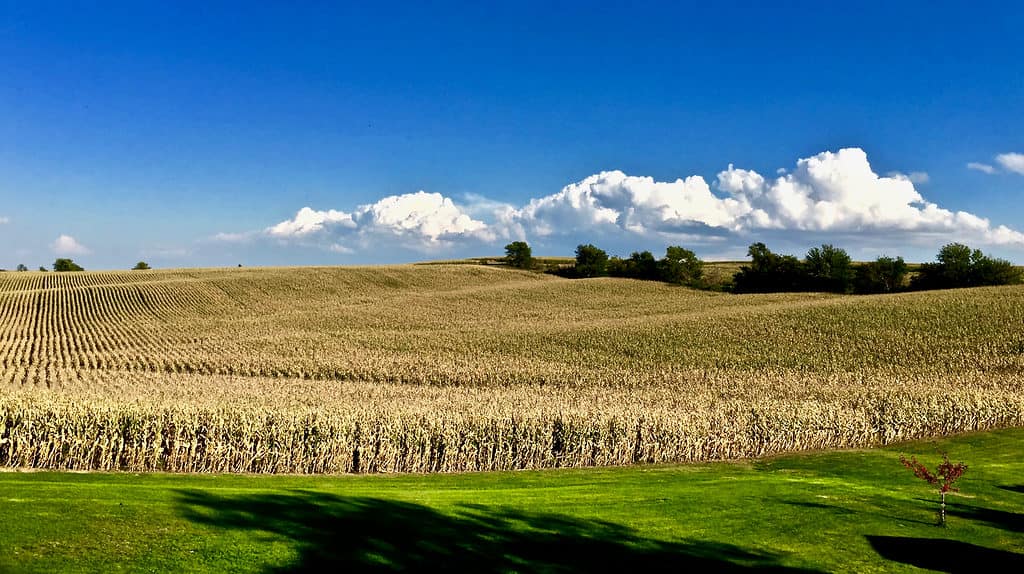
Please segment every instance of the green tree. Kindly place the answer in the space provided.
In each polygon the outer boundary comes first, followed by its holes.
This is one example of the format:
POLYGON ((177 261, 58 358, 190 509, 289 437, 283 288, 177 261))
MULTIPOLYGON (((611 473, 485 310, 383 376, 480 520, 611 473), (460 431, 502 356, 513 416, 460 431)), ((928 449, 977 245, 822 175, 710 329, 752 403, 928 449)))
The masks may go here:
POLYGON ((958 243, 951 243, 942 247, 937 256, 937 263, 934 269, 937 273, 936 281, 944 287, 951 287, 968 286, 971 282, 972 258, 982 256, 980 250, 973 251, 966 245, 958 243))
POLYGON ((971 277, 973 285, 984 286, 1004 285, 1020 283, 1022 279, 1022 271, 1007 260, 982 255, 973 259, 971 277))
POLYGON ((532 251, 529 245, 523 241, 515 241, 505 246, 506 255, 505 260, 507 264, 513 267, 523 269, 531 268, 533 265, 532 251))
POLYGON ((18 264, 16 270, 19 272, 26 272, 28 271, 28 267, 26 265, 22 264, 18 264))
POLYGON ((641 252, 633 252, 628 259, 622 259, 618 257, 612 257, 608 260, 605 273, 610 276, 647 280, 658 280, 658 264, 650 250, 641 252))
POLYGON ((68 258, 57 258, 53 265, 53 270, 57 272, 63 272, 84 271, 84 268, 73 262, 73 260, 68 258))
POLYGON ((610 256, 606 265, 606 272, 609 276, 616 277, 630 277, 631 270, 630 269, 629 261, 616 256, 610 256))
POLYGON ((596 277, 606 275, 607 271, 608 257, 606 252, 591 244, 581 245, 576 248, 575 274, 579 277, 596 277))
POLYGON ((789 255, 779 255, 771 252, 764 243, 758 242, 748 247, 748 254, 751 258, 751 264, 740 268, 739 272, 734 275, 734 291, 742 293, 756 293, 801 291, 806 289, 806 276, 800 261, 796 257, 789 255))
POLYGON ((850 292, 853 287, 854 273, 851 259, 845 250, 829 244, 824 245, 810 249, 805 257, 804 268, 808 278, 808 287, 818 290, 842 293, 850 292))
POLYGON ((1013 266, 1009 261, 990 257, 977 249, 973 250, 964 244, 951 243, 942 247, 937 256, 937 262, 923 264, 912 282, 913 287, 919 289, 939 289, 1020 283, 1022 277, 1021 270, 1013 266))
POLYGON ((663 259, 659 261, 659 275, 663 281, 680 284, 693 285, 699 282, 703 275, 703 263, 694 252, 679 246, 669 246, 663 259))
POLYGON ((658 266, 657 261, 651 252, 646 250, 641 252, 632 252, 627 263, 628 275, 633 278, 647 280, 654 280, 658 279, 658 266))
POLYGON ((40 266, 39 269, 40 272, 46 272, 49 270, 44 266, 40 266))
POLYGON ((139 261, 132 269, 133 270, 148 270, 152 268, 144 261, 139 261))
POLYGON ((902 257, 892 258, 883 255, 872 262, 866 263, 858 267, 855 274, 855 292, 868 294, 875 293, 888 293, 897 291, 902 288, 908 272, 908 267, 902 257))

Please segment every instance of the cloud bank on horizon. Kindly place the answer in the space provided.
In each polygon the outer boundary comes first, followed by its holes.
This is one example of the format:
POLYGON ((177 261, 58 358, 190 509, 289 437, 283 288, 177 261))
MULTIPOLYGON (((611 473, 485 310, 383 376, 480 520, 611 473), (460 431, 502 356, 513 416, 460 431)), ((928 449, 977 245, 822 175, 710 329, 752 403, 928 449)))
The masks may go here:
MULTIPOLYGON (((781 170, 772 178, 730 164, 710 185, 700 174, 665 182, 616 170, 597 173, 518 207, 471 196, 464 206, 439 193, 418 192, 391 196, 349 210, 301 208, 294 217, 258 231, 219 234, 214 238, 225 241, 270 241, 347 253, 388 245, 425 253, 439 253, 459 246, 490 245, 516 239, 531 240, 565 237, 641 236, 696 243, 722 243, 746 241, 764 232, 871 238, 882 236, 909 242, 933 241, 937 238, 1024 249, 1024 233, 1003 225, 993 226, 988 219, 968 212, 947 210, 925 199, 914 185, 928 181, 927 174, 917 172, 880 175, 872 170, 864 149, 846 148, 798 160, 793 171, 781 170)), ((1006 171, 1024 174, 1024 154, 997 155, 996 161, 1006 171)))

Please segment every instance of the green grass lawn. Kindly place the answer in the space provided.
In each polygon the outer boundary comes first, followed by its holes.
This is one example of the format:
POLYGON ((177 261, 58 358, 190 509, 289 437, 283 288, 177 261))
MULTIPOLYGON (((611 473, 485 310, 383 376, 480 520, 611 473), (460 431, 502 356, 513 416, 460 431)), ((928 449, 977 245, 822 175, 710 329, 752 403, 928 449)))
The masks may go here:
POLYGON ((917 566, 949 572, 1024 569, 1024 428, 874 450, 794 455, 753 462, 488 474, 313 477, 38 473, 0 473, 0 572, 105 571, 303 571, 350 565, 348 570, 589 571, 685 570, 910 571, 917 566), (970 466, 961 483, 963 495, 952 498, 947 529, 936 526, 937 494, 898 463, 900 453, 919 455, 931 466, 938 461, 937 447, 970 466))

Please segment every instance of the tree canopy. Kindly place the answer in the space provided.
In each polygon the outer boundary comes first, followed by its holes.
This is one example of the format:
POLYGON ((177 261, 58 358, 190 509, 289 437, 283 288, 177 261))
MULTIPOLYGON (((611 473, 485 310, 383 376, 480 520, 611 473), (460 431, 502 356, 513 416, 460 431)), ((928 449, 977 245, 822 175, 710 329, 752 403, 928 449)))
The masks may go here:
POLYGON ((912 282, 912 287, 920 289, 936 289, 1013 284, 1021 282, 1022 278, 1021 270, 1015 267, 1007 260, 989 257, 980 250, 971 248, 966 245, 958 243, 951 243, 942 247, 937 255, 936 262, 923 264, 912 282))
POLYGON ((575 272, 578 277, 595 277, 607 275, 608 256, 606 252, 591 244, 581 245, 577 247, 576 251, 575 272))
POLYGON ((623 277, 647 280, 659 280, 658 263, 651 252, 646 250, 641 252, 633 252, 628 259, 622 259, 617 257, 613 257, 609 259, 607 267, 607 273, 612 276, 619 277, 623 277))
MULTIPOLYGON (((935 289, 1012 284, 1024 281, 1024 272, 1007 260, 990 257, 980 251, 958 243, 946 244, 939 252, 935 262, 921 265, 916 275, 902 257, 881 256, 870 262, 856 264, 845 250, 828 243, 809 249, 804 258, 774 253, 761 241, 748 246, 749 263, 734 274, 731 290, 737 293, 760 293, 813 291, 868 294, 897 292, 908 289, 935 289)), ((606 275, 643 280, 654 280, 703 288, 713 288, 703 281, 703 263, 694 252, 679 246, 668 246, 664 258, 657 260, 650 251, 633 251, 628 258, 612 257, 592 244, 581 245, 576 248, 576 259, 574 268, 550 271, 566 277, 594 277, 606 275)))
POLYGON ((691 285, 697 284, 703 278, 703 263, 693 251, 679 246, 669 246, 666 250, 666 255, 659 263, 660 278, 665 282, 691 285))
POLYGON ((758 242, 748 247, 748 254, 751 258, 751 264, 740 268, 739 272, 734 277, 734 291, 741 293, 755 293, 797 291, 805 290, 805 282, 803 270, 800 262, 796 257, 789 255, 779 255, 770 251, 764 243, 758 242))
POLYGON ((865 263, 857 268, 855 278, 855 292, 867 294, 878 293, 888 293, 897 291, 903 288, 908 271, 908 267, 901 256, 895 258, 884 256, 880 256, 875 261, 865 263))
POLYGON ((53 265, 53 270, 57 272, 65 272, 84 271, 84 268, 75 263, 72 259, 66 258, 57 258, 53 265))
POLYGON ((529 245, 523 241, 515 241, 505 246, 506 255, 505 260, 509 266, 522 269, 527 269, 533 266, 532 250, 529 245))
POLYGON ((814 290, 844 293, 852 292, 854 284, 854 272, 851 259, 847 252, 830 244, 825 244, 821 246, 810 249, 805 257, 804 265, 808 280, 807 288, 814 290))

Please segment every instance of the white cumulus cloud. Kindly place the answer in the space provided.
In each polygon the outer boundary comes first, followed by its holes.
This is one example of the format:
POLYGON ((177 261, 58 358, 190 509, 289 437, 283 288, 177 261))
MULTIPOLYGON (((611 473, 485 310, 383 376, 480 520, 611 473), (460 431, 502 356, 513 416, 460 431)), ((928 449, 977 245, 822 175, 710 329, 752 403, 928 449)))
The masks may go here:
POLYGON ((4 216, 0 216, 0 225, 7 224, 11 221, 10 220, 8 217, 4 216))
POLYGON ((922 180, 921 174, 880 176, 871 168, 864 150, 848 147, 835 152, 825 152, 797 161, 796 168, 769 180, 755 171, 736 168, 732 165, 718 175, 715 187, 722 195, 716 195, 701 176, 692 176, 672 182, 657 182, 651 178, 630 176, 618 171, 603 172, 567 186, 558 193, 530 201, 526 206, 502 217, 507 226, 510 222, 527 235, 545 236, 585 229, 614 229, 643 234, 737 233, 776 230, 853 233, 889 232, 904 233, 955 233, 989 243, 1024 243, 1024 234, 1005 227, 992 227, 988 220, 966 212, 952 212, 925 200, 915 187, 913 179, 922 180))
POLYGON ((988 225, 987 221, 964 212, 951 212, 925 200, 915 188, 913 181, 907 176, 883 177, 875 173, 869 164, 866 153, 858 148, 847 148, 834 152, 825 152, 798 161, 794 171, 770 181, 765 180, 755 173, 731 169, 719 174, 718 188, 750 208, 749 213, 740 217, 739 226, 746 229, 771 228, 799 230, 854 232, 876 230, 903 231, 925 231, 984 230, 988 225))
POLYGON ((83 255, 91 253, 89 249, 80 243, 72 236, 62 234, 51 244, 51 248, 57 255, 83 255))
MULTIPOLYGON (((217 236, 224 241, 273 240, 290 245, 313 246, 340 254, 394 246, 426 252, 435 252, 454 247, 493 246, 510 239, 543 240, 549 245, 611 234, 675 240, 741 244, 760 234, 785 233, 791 237, 832 235, 865 242, 882 238, 895 243, 953 239, 988 244, 1024 247, 1024 234, 970 212, 949 210, 927 200, 914 186, 929 181, 926 172, 889 172, 885 177, 875 172, 862 148, 846 148, 799 159, 793 168, 776 170, 769 176, 730 164, 710 183, 698 174, 667 181, 616 171, 603 171, 566 186, 554 193, 534 198, 517 207, 473 194, 464 195, 464 206, 438 193, 420 192, 390 196, 349 210, 301 208, 293 217, 261 230, 217 236)), ((1000 159, 1001 166, 1015 165, 1016 157, 1000 159)))
POLYGON ((520 209, 502 214, 501 219, 527 235, 546 236, 584 230, 617 229, 636 233, 692 231, 696 228, 716 227, 733 228, 737 219, 745 210, 745 206, 733 199, 721 199, 714 195, 702 176, 692 176, 671 182, 659 182, 650 177, 630 176, 620 171, 608 171, 590 176, 579 182, 568 185, 558 193, 532 200, 520 209))
POLYGON ((1024 154, 1018 153, 1004 153, 996 156, 996 162, 1006 170, 1015 173, 1024 175, 1024 154))
POLYGON ((326 226, 339 225, 345 227, 356 227, 351 214, 334 210, 316 211, 308 207, 302 207, 294 218, 279 223, 267 229, 268 234, 278 237, 299 237, 307 235, 323 230, 326 226))
POLYGON ((400 241, 403 246, 426 251, 462 240, 492 241, 496 238, 484 222, 474 218, 449 198, 437 193, 420 192, 388 196, 374 203, 362 205, 351 212, 332 210, 319 211, 308 207, 301 208, 294 217, 267 228, 264 234, 281 240, 320 244, 335 252, 350 253, 357 247, 372 244, 375 240, 400 241))

